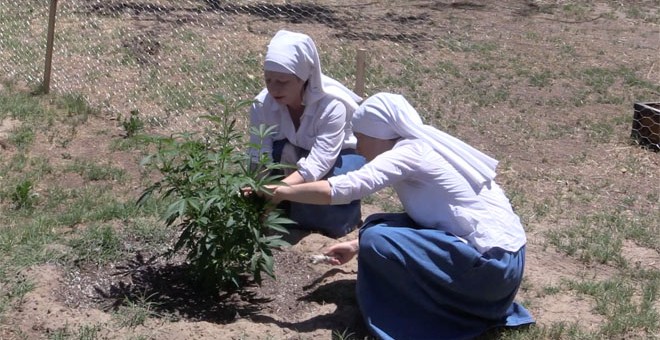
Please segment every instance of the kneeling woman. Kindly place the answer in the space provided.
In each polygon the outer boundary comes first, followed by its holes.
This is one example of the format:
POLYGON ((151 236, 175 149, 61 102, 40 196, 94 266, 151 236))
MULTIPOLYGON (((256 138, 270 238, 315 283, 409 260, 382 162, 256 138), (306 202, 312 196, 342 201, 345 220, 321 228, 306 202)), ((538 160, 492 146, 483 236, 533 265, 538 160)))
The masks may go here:
POLYGON ((369 161, 361 169, 321 181, 274 188, 272 198, 275 202, 288 201, 321 204, 341 204, 362 198, 387 186, 394 187, 406 213, 371 215, 360 229, 359 240, 337 243, 325 251, 335 265, 344 264, 358 254, 357 298, 368 329, 381 339, 471 339, 494 327, 526 325, 535 322, 528 311, 514 300, 523 276, 526 236, 520 221, 503 191, 494 180, 497 161, 450 135, 424 124, 415 109, 400 95, 381 93, 366 99, 353 115, 353 129, 358 140, 357 151, 369 161))
MULTIPOLYGON (((365 162, 364 158, 355 152, 356 139, 351 130, 350 120, 361 98, 337 81, 322 74, 320 61, 314 42, 305 34, 281 30, 270 40, 263 67, 266 87, 256 98, 251 110, 251 126, 267 125, 275 127, 276 134, 262 141, 253 135, 251 141, 253 145, 261 145, 260 149, 250 150, 254 162, 264 153, 274 161, 295 166, 295 171, 286 174, 283 182, 290 185, 314 181, 360 168, 365 162)), ((334 238, 343 236, 357 227, 361 217, 360 200, 354 200, 341 205, 327 206, 314 205, 292 202, 285 207, 288 217, 297 223, 296 228, 317 231, 334 238)))

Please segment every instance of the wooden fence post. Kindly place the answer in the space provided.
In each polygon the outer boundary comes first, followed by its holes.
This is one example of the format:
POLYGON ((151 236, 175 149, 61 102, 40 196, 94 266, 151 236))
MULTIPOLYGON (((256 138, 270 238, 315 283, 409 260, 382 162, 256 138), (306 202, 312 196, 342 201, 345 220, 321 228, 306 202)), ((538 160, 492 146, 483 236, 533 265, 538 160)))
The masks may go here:
POLYGON ((50 83, 52 64, 53 49, 53 45, 55 26, 56 13, 57 3, 58 0, 51 0, 50 4, 49 21, 48 26, 47 41, 45 61, 44 75, 43 84, 43 93, 48 95, 50 88, 50 83))
POLYGON ((356 77, 355 92, 358 96, 363 97, 365 90, 365 76, 366 50, 361 48, 357 48, 356 65, 356 77))

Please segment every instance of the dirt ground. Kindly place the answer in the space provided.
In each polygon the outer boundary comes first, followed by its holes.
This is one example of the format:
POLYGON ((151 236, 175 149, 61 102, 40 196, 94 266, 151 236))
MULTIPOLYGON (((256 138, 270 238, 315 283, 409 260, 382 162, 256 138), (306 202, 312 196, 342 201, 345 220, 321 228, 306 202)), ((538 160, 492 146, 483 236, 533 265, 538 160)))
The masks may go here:
MULTIPOLYGON (((310 263, 309 258, 336 241, 318 234, 292 233, 292 247, 276 252, 275 270, 276 280, 267 278, 260 287, 251 287, 244 293, 212 297, 200 294, 184 275, 184 264, 155 257, 157 251, 138 253, 132 258, 100 268, 84 267, 71 271, 52 263, 27 269, 22 275, 36 284, 8 316, 8 326, 0 328, 0 339, 45 339, 64 328, 74 332, 84 325, 101 325, 96 335, 103 339, 331 339, 333 332, 348 330, 358 339, 367 337, 355 299, 356 260, 339 267, 310 263), (152 314, 142 326, 116 327, 115 312, 127 297, 141 296, 150 296, 152 314)), ((606 265, 582 262, 549 247, 544 233, 587 211, 616 205, 617 197, 630 192, 641 197, 657 193, 658 173, 652 171, 637 177, 613 165, 633 155, 648 169, 660 169, 659 154, 624 144, 630 130, 615 131, 617 135, 599 151, 585 148, 584 134, 564 140, 533 138, 511 129, 507 124, 524 115, 520 109, 503 105, 478 109, 480 114, 488 113, 490 122, 499 122, 486 131, 461 130, 476 146, 485 148, 506 164, 498 178, 505 189, 524 189, 531 199, 541 203, 542 199, 593 186, 603 191, 597 200, 563 207, 567 213, 551 220, 536 219, 527 226, 528 239, 525 281, 516 300, 533 302, 529 308, 540 326, 577 320, 584 329, 597 329, 604 318, 594 311, 594 303, 569 291, 558 294, 542 294, 543 287, 558 285, 565 277, 605 278, 615 270, 606 265), (571 157, 584 157, 592 167, 574 167, 571 157), (610 177, 609 186, 600 186, 604 177, 610 177)), ((557 19, 551 13, 540 11, 544 1, 508 1, 499 2, 413 1, 408 15, 395 16, 410 29, 405 32, 383 30, 375 35, 372 21, 355 23, 351 34, 344 32, 346 39, 368 39, 374 44, 388 44, 398 35, 406 34, 422 53, 451 16, 465 16, 472 20, 467 35, 498 41, 494 36, 502 36, 500 43, 530 58, 544 58, 537 46, 514 41, 521 32, 533 29, 539 36, 556 34, 563 29, 574 32, 565 42, 576 48, 576 64, 601 63, 610 60, 648 65, 648 73, 642 76, 649 82, 660 83, 660 29, 658 25, 626 17, 602 19, 607 6, 596 2, 594 15, 587 18, 557 19), (634 47, 648 55, 628 53, 634 47)), ((139 151, 122 152, 111 149, 112 139, 121 138, 122 131, 112 116, 91 116, 65 148, 50 143, 46 136, 38 136, 31 153, 47 158, 55 164, 67 161, 60 156, 65 152, 71 157, 96 161, 108 160, 130 173, 133 198, 140 193, 139 151)), ((581 121, 598 118, 600 114, 616 114, 624 105, 594 104, 576 116, 566 108, 553 112, 528 111, 534 114, 526 118, 529 125, 567 124, 580 128, 581 121)), ((573 89, 566 84, 556 83, 542 90, 519 87, 513 91, 531 107, 553 100, 567 100, 573 89)), ((633 263, 660 270, 660 252, 631 243, 624 244, 624 256, 633 263)), ((261 32, 267 24, 265 19, 250 22, 250 32, 265 41, 271 32, 261 32)), ((293 29, 306 30, 325 23, 322 16, 316 23, 282 22, 293 29)), ((66 178, 50 178, 74 187, 86 184, 73 174, 66 178)), ((363 216, 382 210, 381 206, 374 203, 363 205, 363 216)), ((17 121, 4 120, 0 134, 15 128, 17 121)), ((4 145, 0 151, 9 157, 18 150, 4 145)), ((383 10, 383 17, 393 16, 397 9, 383 10)), ((458 119, 462 113, 450 109, 449 116, 458 119)), ((357 237, 355 231, 341 240, 357 237)), ((654 1, 641 2, 652 8, 654 1)), ((338 26, 326 29, 339 31, 338 26)))

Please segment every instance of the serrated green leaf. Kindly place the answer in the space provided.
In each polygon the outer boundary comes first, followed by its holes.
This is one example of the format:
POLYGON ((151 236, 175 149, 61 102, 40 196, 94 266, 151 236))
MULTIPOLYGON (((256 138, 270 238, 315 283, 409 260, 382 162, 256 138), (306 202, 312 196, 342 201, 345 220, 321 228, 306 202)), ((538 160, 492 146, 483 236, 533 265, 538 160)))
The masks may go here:
POLYGON ((291 245, 290 243, 280 238, 268 238, 265 242, 269 247, 274 248, 279 248, 290 247, 291 245))

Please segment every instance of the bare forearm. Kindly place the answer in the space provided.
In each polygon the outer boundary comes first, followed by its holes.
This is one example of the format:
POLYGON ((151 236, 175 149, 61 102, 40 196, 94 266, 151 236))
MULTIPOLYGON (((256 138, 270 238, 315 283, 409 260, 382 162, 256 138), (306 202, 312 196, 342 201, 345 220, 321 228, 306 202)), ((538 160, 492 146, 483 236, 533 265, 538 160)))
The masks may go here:
POLYGON ((289 186, 279 186, 274 190, 273 199, 275 202, 288 201, 311 204, 328 205, 331 203, 331 189, 329 183, 326 180, 306 183, 296 184, 289 186))
POLYGON ((292 173, 284 179, 281 181, 283 182, 290 186, 293 185, 304 183, 305 181, 298 171, 295 171, 292 173))

